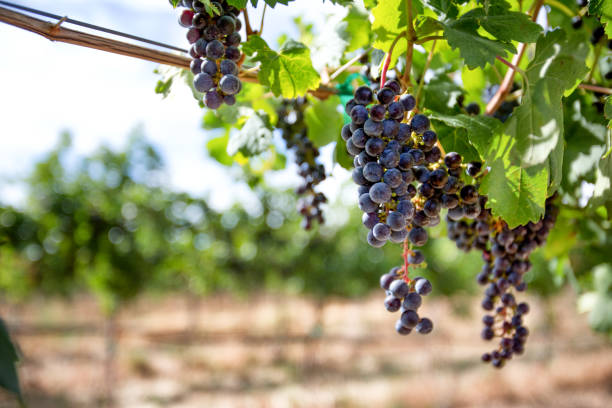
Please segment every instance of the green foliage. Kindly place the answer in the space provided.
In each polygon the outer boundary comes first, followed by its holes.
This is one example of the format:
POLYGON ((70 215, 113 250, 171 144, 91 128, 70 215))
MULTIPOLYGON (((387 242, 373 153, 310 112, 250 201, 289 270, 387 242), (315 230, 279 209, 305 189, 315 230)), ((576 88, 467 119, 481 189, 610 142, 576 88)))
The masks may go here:
POLYGON ((304 96, 308 90, 316 89, 320 83, 320 76, 312 66, 309 49, 303 44, 291 40, 284 43, 279 52, 272 50, 260 36, 253 36, 243 46, 243 51, 248 55, 252 56, 253 61, 262 63, 258 76, 261 83, 271 89, 275 96, 283 96, 291 99, 300 96, 304 96))
POLYGON ((313 99, 305 112, 305 121, 308 128, 308 137, 318 147, 324 146, 336 140, 344 123, 342 115, 337 109, 341 102, 337 96, 333 96, 325 100, 321 101, 313 99))

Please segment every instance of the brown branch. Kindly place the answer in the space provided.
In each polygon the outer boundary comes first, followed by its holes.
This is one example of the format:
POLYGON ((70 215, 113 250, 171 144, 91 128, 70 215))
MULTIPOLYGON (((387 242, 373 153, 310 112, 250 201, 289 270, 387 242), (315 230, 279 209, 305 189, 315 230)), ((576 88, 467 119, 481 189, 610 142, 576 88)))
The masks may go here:
POLYGON ((577 86, 579 87, 578 88, 596 92, 603 94, 605 94, 612 95, 612 89, 594 85, 586 84, 581 84, 577 86))
POLYGON ((0 7, 0 21, 14 26, 40 35, 50 40, 67 43, 132 57, 155 62, 162 64, 180 67, 189 67, 190 59, 183 56, 143 47, 70 29, 63 28, 55 23, 51 23, 28 16, 15 11, 0 7))
MULTIPOLYGON (((62 42, 112 53, 185 69, 189 69, 191 58, 158 50, 127 43, 75 30, 64 28, 56 23, 51 23, 4 8, 0 6, 0 21, 19 28, 42 36, 52 41, 62 42)), ((338 92, 333 88, 322 86, 315 90, 309 92, 319 99, 325 99, 338 92)), ((245 82, 258 83, 257 72, 249 71, 242 71, 239 76, 241 80, 245 82)))
MULTIPOLYGON (((506 74, 497 92, 489 102, 486 108, 486 114, 489 115, 493 114, 501 105, 512 88, 516 71, 513 69, 509 69, 506 74)), ((512 58, 512 65, 518 67, 523 56, 526 50, 527 44, 525 43, 521 43, 518 48, 517 54, 512 58)), ((536 21, 540 10, 545 0, 537 0, 533 7, 531 21, 536 21)))

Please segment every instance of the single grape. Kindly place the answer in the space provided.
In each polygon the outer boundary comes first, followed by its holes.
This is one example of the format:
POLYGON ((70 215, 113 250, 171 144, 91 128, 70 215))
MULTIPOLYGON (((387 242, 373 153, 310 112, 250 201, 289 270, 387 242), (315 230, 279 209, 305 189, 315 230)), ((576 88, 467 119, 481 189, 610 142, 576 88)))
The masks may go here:
POLYGON ((423 334, 430 334, 433 329, 433 324, 431 320, 427 318, 422 318, 416 326, 415 329, 418 333, 423 334))
MULTIPOLYGON (((218 92, 213 90, 206 93, 204 101, 206 106, 211 109, 217 109, 221 106, 223 102, 223 98, 218 92)), ((199 74, 202 75, 206 75, 204 74, 199 74)))
POLYGON ((196 90, 202 93, 206 93, 207 92, 214 87, 214 83, 212 77, 205 73, 200 73, 194 77, 194 81, 193 83, 196 90))
POLYGON ((220 70, 221 74, 226 75, 230 75, 237 76, 239 71, 238 67, 234 61, 228 60, 221 60, 220 65, 220 70))
POLYGON ((225 46, 218 40, 212 40, 207 44, 206 51, 206 55, 209 59, 216 60, 222 58, 225 52, 225 46))

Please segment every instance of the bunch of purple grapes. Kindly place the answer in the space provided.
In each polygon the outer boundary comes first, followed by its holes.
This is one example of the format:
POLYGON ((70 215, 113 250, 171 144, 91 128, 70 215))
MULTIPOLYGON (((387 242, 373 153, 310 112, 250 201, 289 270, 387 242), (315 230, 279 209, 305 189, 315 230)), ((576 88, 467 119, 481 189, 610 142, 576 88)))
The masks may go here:
POLYGON ((283 100, 277 112, 279 117, 277 126, 282 132, 282 136, 288 148, 294 150, 296 163, 299 167, 299 175, 304 179, 304 183, 295 191, 300 197, 297 208, 304 218, 302 225, 306 230, 310 230, 315 222, 324 224, 323 212, 320 206, 328 201, 323 193, 316 191, 316 186, 326 178, 324 165, 318 162, 319 151, 308 137, 308 129, 304 120, 304 112, 308 105, 306 98, 298 98, 293 100, 283 100))
MULTIPOLYGON (((426 279, 421 277, 417 277, 407 282, 404 280, 405 270, 401 267, 394 267, 390 272, 381 276, 380 281, 380 286, 385 291, 387 296, 384 303, 386 309, 390 312, 401 312, 400 318, 396 321, 395 328, 398 334, 403 335, 409 335, 413 329, 422 334, 429 334, 433 329, 433 322, 428 318, 420 318, 417 312, 422 303, 422 296, 428 295, 432 290, 432 284, 426 279)), ((411 256, 422 257, 421 251, 415 251, 411 256)))
MULTIPOLYGON (((426 228, 440 224, 440 211, 446 208, 453 219, 459 219, 464 217, 475 218, 481 213, 483 202, 475 185, 465 183, 462 175, 461 156, 453 151, 443 157, 439 147, 437 134, 431 129, 428 117, 422 114, 411 114, 417 103, 413 95, 401 94, 401 87, 396 80, 388 80, 376 94, 367 85, 357 88, 352 99, 346 104, 346 111, 352 121, 341 129, 348 153, 354 157, 353 181, 359 185, 359 207, 364 213, 362 221, 369 230, 366 241, 373 247, 383 247, 387 241, 409 244, 414 247, 424 246, 428 239, 426 228)), ((421 252, 410 251, 405 268, 423 263, 424 259, 421 252)), ((468 175, 473 177, 482 170, 477 163, 472 163, 468 175)))
POLYGON ((482 320, 484 325, 481 335, 483 339, 489 341, 499 337, 499 348, 482 355, 483 362, 491 362, 493 366, 500 368, 515 354, 522 354, 529 331, 524 325, 523 316, 529 312, 528 303, 516 301, 515 292, 524 292, 527 286, 523 279, 524 275, 533 267, 528 258, 534 250, 544 244, 556 220, 559 208, 554 205, 555 195, 546 201, 545 214, 540 221, 511 229, 505 222, 492 216, 490 210, 483 210, 478 218, 472 221, 448 219, 448 236, 465 252, 475 248, 481 251, 485 264, 477 277, 478 284, 485 286, 485 295, 481 305, 484 310, 491 313, 484 316, 482 320))
POLYGON ((204 104, 211 109, 217 109, 223 104, 232 105, 236 103, 236 96, 242 88, 242 84, 238 76, 239 72, 238 62, 242 56, 238 46, 241 42, 240 30, 242 25, 238 17, 239 10, 229 4, 224 0, 210 2, 216 10, 220 11, 220 15, 210 15, 206 9, 204 3, 198 0, 183 0, 182 5, 185 9, 180 12, 179 25, 188 28, 187 39, 191 45, 189 52, 193 59, 190 65, 191 72, 195 75, 193 85, 196 90, 204 94, 204 104))

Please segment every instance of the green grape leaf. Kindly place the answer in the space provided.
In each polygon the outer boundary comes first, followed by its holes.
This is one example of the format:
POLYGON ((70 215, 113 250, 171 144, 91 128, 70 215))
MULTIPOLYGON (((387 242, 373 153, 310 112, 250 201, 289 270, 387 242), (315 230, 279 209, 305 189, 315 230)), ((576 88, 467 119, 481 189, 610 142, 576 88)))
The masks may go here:
POLYGON ((305 120, 308 130, 308 138, 318 147, 322 147, 336 140, 341 131, 344 122, 342 112, 337 110, 341 103, 339 96, 333 96, 325 100, 321 100, 310 98, 310 103, 308 107, 305 111, 305 120))
POLYGON ((606 99, 606 101, 604 107, 604 113, 606 118, 610 120, 612 120, 612 97, 610 96, 609 95, 606 99))
POLYGON ((490 148, 485 156, 486 164, 490 169, 489 173, 483 179, 480 189, 481 193, 489 196, 487 207, 492 210, 493 215, 502 217, 508 224, 512 228, 540 218, 544 215, 544 204, 547 197, 547 191, 549 179, 549 167, 545 164, 533 166, 526 166, 521 160, 521 156, 516 154, 515 141, 512 137, 506 134, 492 138, 490 142, 490 148))
POLYGON ((247 0, 227 0, 227 2, 229 5, 234 7, 238 9, 242 9, 246 8, 247 2, 247 0))
POLYGON ((372 30, 375 35, 374 47, 383 51, 387 51, 394 40, 399 34, 406 30, 406 13, 404 0, 379 0, 377 6, 371 11, 374 18, 372 26, 372 30))
POLYGON ((565 91, 574 88, 589 70, 584 62, 588 54, 588 47, 576 37, 568 40, 563 30, 557 30, 544 35, 537 41, 535 55, 528 65, 526 72, 529 82, 520 106, 515 111, 508 123, 508 132, 516 137, 517 142, 516 147, 522 156, 522 162, 527 165, 534 165, 549 161, 554 185, 560 182, 563 151, 563 110, 561 102, 565 91))
POLYGON ((456 113, 456 106, 457 98, 461 95, 462 91, 460 87, 451 80, 445 75, 440 76, 432 79, 424 88, 422 101, 419 104, 439 113, 446 114, 452 114, 456 113))
POLYGON ((175 9, 181 1, 182 0, 170 0, 170 3, 175 9))
POLYGON ((243 116, 249 117, 239 131, 232 132, 227 145, 227 153, 231 156, 241 153, 244 157, 249 157, 257 155, 267 150, 271 144, 273 136, 273 129, 270 124, 268 115, 264 112, 256 112, 250 109, 243 108, 243 116))
POLYGON ((500 215, 512 227, 539 219, 543 215, 546 196, 557 188, 562 180, 564 147, 563 140, 563 111, 561 101, 565 91, 574 87, 587 71, 584 61, 587 51, 577 42, 572 39, 567 40, 564 32, 559 29, 541 36, 536 45, 535 55, 526 70, 528 82, 521 104, 507 121, 502 135, 496 135, 487 145, 480 148, 486 148, 485 160, 492 169, 481 184, 481 191, 489 196, 488 206, 492 209, 494 215, 500 215))
POLYGON ((444 29, 444 25, 437 20, 429 16, 417 16, 415 23, 415 31, 418 37, 422 37, 430 35, 435 33, 444 29))
POLYGON ((463 17, 458 20, 453 21, 449 21, 444 24, 444 33, 452 49, 459 49, 461 57, 465 60, 465 64, 471 69, 478 67, 484 68, 488 64, 493 64, 497 56, 505 57, 508 52, 515 53, 516 49, 512 44, 495 41, 484 37, 477 33, 478 25, 474 18, 469 17, 465 19, 463 17))
POLYGON ((367 21, 368 15, 356 7, 352 6, 348 9, 348 14, 344 17, 343 22, 344 26, 342 27, 340 32, 343 39, 348 42, 347 52, 351 52, 361 48, 368 48, 371 41, 370 39, 371 35, 371 28, 369 24, 364 24, 364 21, 367 21))
POLYGON ((448 126, 441 122, 439 123, 433 121, 435 130, 438 136, 439 140, 446 152, 456 152, 460 154, 466 162, 475 161, 480 159, 480 156, 476 150, 471 144, 468 137, 468 133, 464 128, 448 126))
POLYGON ((262 64, 258 75, 260 83, 270 88, 275 96, 282 96, 286 98, 293 98, 305 95, 309 90, 316 89, 320 83, 320 76, 312 66, 309 49, 303 44, 290 40, 284 43, 279 52, 272 50, 260 36, 252 36, 247 43, 243 44, 243 51, 248 55, 254 55, 253 60, 262 64))
POLYGON ((423 4, 427 7, 434 11, 441 19, 455 19, 459 13, 459 9, 453 0, 422 0, 423 4))
POLYGON ((601 23, 605 25, 605 31, 608 37, 612 37, 612 24, 609 23, 612 21, 612 1, 608 0, 589 0, 588 9, 589 15, 594 16, 592 15, 600 16, 601 23))
POLYGON ((18 363, 19 359, 17 352, 10 338, 8 330, 3 320, 0 318, 0 387, 1 387, 15 394, 21 399, 21 392, 16 365, 18 363))
POLYGON ((515 41, 531 43, 536 41, 542 31, 542 27, 532 21, 527 14, 513 11, 508 11, 501 14, 492 15, 492 14, 483 16, 481 24, 484 29, 500 41, 515 41))
POLYGON ((335 162, 345 169, 351 171, 353 168, 353 158, 349 154, 346 149, 346 143, 341 136, 339 132, 336 140, 336 144, 334 152, 334 156, 335 162))
MULTIPOLYGON (((471 116, 461 114, 453 116, 445 115, 438 113, 432 113, 430 116, 431 120, 445 123, 448 126, 455 128, 464 128, 467 132, 467 142, 474 147, 481 157, 486 157, 488 151, 491 143, 494 139, 494 136, 500 134, 502 127, 502 123, 493 117, 481 115, 471 116)), ((442 145, 448 150, 447 145, 442 145)))

